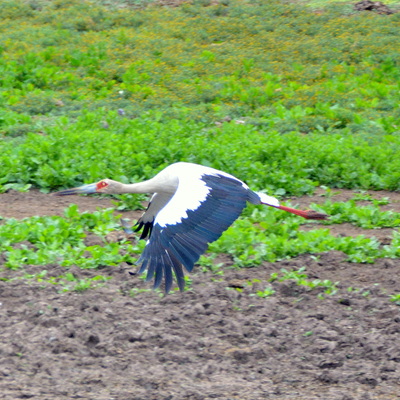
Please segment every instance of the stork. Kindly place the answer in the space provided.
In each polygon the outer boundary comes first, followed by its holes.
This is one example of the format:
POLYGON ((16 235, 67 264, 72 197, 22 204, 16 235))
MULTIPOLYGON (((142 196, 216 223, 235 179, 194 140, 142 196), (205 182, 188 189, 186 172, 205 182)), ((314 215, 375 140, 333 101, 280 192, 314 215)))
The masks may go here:
POLYGON ((109 179, 53 193, 60 196, 78 194, 100 193, 109 194, 138 193, 153 193, 147 209, 137 222, 136 232, 143 230, 139 239, 148 239, 145 248, 137 263, 140 267, 139 273, 147 272, 146 281, 154 280, 154 288, 159 287, 164 278, 166 294, 170 291, 173 281, 173 271, 179 288, 182 292, 185 286, 183 267, 190 272, 201 255, 206 251, 208 244, 218 239, 225 230, 239 217, 247 202, 258 205, 262 204, 286 211, 308 219, 325 220, 328 215, 312 210, 300 210, 281 205, 277 199, 260 192, 253 191, 243 182, 230 174, 208 167, 186 162, 178 162, 167 167, 152 178, 141 183, 125 184, 109 179))

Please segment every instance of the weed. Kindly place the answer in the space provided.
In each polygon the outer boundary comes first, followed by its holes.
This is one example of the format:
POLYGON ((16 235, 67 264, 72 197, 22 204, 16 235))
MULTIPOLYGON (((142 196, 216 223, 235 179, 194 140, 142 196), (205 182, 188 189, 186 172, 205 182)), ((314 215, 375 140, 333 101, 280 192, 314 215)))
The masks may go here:
POLYGON ((390 301, 391 301, 397 304, 398 305, 400 305, 400 293, 396 294, 390 296, 390 301))
POLYGON ((257 290, 255 294, 249 294, 252 296, 257 296, 262 298, 266 298, 272 296, 275 292, 275 290, 270 287, 267 287, 263 290, 257 290))
POLYGON ((147 293, 152 292, 152 289, 145 288, 141 289, 137 288, 132 288, 131 290, 130 288, 129 294, 131 297, 135 297, 141 294, 142 293, 147 293))
POLYGON ((298 285, 308 287, 309 289, 322 288, 324 289, 324 293, 329 295, 333 295, 337 293, 337 286, 340 282, 333 282, 329 280, 322 280, 322 281, 318 279, 310 280, 305 272, 307 268, 303 267, 297 270, 288 271, 285 269, 281 269, 281 274, 277 273, 272 273, 269 281, 272 282, 276 281, 276 280, 280 282, 288 280, 293 280, 298 285))
POLYGON ((105 277, 101 275, 96 276, 91 278, 77 278, 73 273, 67 272, 64 276, 59 278, 58 284, 61 285, 61 291, 63 292, 72 291, 81 292, 97 287, 101 286, 108 280, 112 278, 108 277, 105 277))

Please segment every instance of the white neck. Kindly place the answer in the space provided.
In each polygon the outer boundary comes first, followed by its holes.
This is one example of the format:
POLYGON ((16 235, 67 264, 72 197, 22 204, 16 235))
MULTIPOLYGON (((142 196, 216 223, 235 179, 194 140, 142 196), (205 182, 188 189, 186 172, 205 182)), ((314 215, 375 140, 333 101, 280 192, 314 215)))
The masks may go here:
POLYGON ((178 186, 178 178, 172 179, 167 179, 161 176, 157 176, 152 179, 137 183, 129 184, 121 184, 121 193, 151 193, 160 192, 171 193, 175 193, 178 186))

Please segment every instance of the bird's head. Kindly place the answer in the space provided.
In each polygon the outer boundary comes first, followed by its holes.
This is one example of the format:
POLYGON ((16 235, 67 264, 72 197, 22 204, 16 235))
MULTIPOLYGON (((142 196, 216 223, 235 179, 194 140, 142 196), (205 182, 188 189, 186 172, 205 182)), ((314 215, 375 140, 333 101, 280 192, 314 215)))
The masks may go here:
POLYGON ((87 194, 98 193, 111 194, 111 193, 115 194, 122 193, 122 186, 123 186, 120 182, 114 181, 110 179, 104 179, 99 182, 85 185, 74 188, 68 189, 53 193, 54 195, 61 196, 79 194, 87 194))

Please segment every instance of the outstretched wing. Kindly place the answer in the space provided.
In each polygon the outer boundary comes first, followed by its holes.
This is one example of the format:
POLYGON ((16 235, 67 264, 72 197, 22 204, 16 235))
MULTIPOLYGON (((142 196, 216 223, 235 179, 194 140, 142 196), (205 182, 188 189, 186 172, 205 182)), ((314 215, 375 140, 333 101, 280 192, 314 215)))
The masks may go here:
POLYGON ((244 183, 231 176, 218 173, 206 173, 194 178, 186 175, 179 177, 179 185, 174 195, 155 218, 151 235, 138 262, 141 266, 139 273, 143 273, 147 269, 147 281, 154 279, 154 288, 158 287, 164 278, 166 293, 170 290, 172 285, 174 272, 180 290, 184 289, 184 276, 182 266, 188 271, 192 270, 195 263, 206 250, 209 243, 217 240, 226 229, 238 218, 252 193, 244 183))

